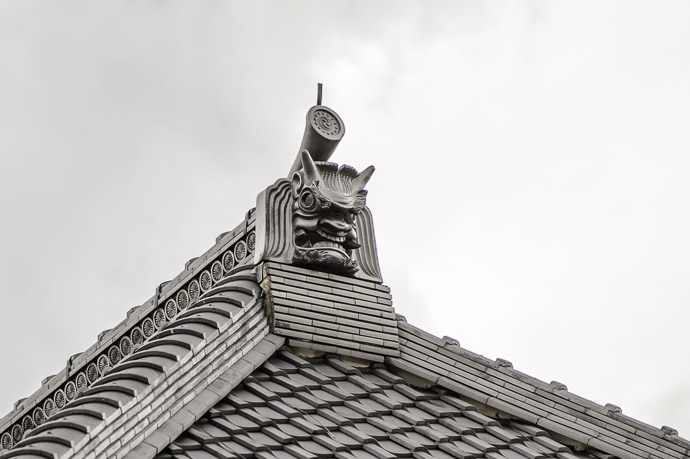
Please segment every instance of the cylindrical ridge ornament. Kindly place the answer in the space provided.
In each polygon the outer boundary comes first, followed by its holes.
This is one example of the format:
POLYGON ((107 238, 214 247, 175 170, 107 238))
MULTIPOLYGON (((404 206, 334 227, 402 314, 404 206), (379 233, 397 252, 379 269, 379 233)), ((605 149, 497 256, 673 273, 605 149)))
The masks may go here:
MULTIPOLYGON (((345 133, 345 127, 343 121, 335 111, 323 105, 315 105, 309 109, 306 119, 306 126, 299 152, 305 149, 308 150, 314 161, 328 161, 345 133)), ((298 152, 297 157, 288 175, 289 178, 295 172, 302 168, 301 158, 298 152)))

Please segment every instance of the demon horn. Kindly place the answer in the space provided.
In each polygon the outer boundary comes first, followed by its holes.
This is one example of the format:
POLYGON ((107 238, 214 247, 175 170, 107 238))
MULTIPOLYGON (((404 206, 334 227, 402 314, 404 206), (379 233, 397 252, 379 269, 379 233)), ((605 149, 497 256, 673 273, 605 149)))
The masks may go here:
POLYGON ((352 189, 356 191, 359 190, 363 190, 367 183, 371 177, 375 170, 374 166, 369 166, 355 177, 352 182, 352 189))
POLYGON ((309 151, 304 148, 300 153, 301 162, 306 178, 306 183, 314 182, 318 181, 322 181, 320 173, 318 169, 313 160, 309 151))

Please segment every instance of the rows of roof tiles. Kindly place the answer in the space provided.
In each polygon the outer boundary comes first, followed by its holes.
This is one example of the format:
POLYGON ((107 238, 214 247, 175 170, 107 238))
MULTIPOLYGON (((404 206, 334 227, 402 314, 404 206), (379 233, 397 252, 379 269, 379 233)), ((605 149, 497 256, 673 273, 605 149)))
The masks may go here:
POLYGON ((144 304, 129 311, 126 319, 115 327, 100 334, 97 342, 87 350, 70 358, 65 369, 59 373, 45 379, 41 387, 32 395, 17 402, 13 411, 0 420, 0 451, 10 448, 21 440, 26 432, 42 424, 54 414, 61 410, 79 394, 105 375, 124 358, 148 341, 152 335, 201 296, 225 277, 232 274, 235 266, 243 267, 250 261, 255 242, 255 235, 252 230, 255 216, 248 214, 245 222, 233 231, 220 235, 213 246, 203 255, 188 262, 183 272, 168 282, 161 284, 154 297, 144 304))
POLYGON ((307 361, 284 349, 272 357, 157 456, 161 459, 180 458, 204 459, 217 458, 308 459, 315 458, 386 458, 412 457, 420 459, 437 458, 538 459, 546 458, 575 459, 612 457, 598 451, 576 452, 550 438, 545 430, 526 423, 489 418, 454 393, 437 387, 432 390, 415 388, 380 364, 358 369, 333 356, 307 361))
POLYGON ((501 359, 494 361, 461 348, 455 339, 447 338, 440 339, 406 323, 403 316, 399 316, 399 326, 401 354, 399 358, 387 358, 386 363, 393 367, 413 373, 427 380, 458 392, 467 398, 489 406, 497 410, 532 422, 548 430, 602 450, 611 452, 623 458, 636 458, 685 459, 690 457, 690 442, 679 437, 675 430, 665 427, 659 429, 623 415, 618 407, 611 405, 602 406, 569 392, 563 384, 555 382, 549 384, 513 369, 511 363, 501 359))
POLYGON ((237 273, 216 286, 197 302, 168 325, 105 376, 83 391, 61 411, 55 414, 45 423, 28 432, 15 448, 0 456, 4 458, 42 455, 46 457, 65 457, 77 454, 112 457, 121 456, 156 430, 166 418, 182 409, 223 372, 227 370, 255 346, 256 342, 268 333, 268 327, 254 274, 246 271, 237 273))
MULTIPOLYGON (((658 429, 622 415, 620 408, 613 405, 601 406, 568 392, 564 385, 556 382, 548 384, 513 370, 511 363, 498 358, 495 362, 460 348, 456 340, 448 338, 441 340, 405 323, 404 318, 398 315, 400 329, 398 333, 402 355, 388 355, 388 363, 432 381, 444 384, 481 403, 533 422, 540 422, 543 427, 570 437, 584 444, 599 446, 624 457, 671 457, 682 458, 690 455, 688 442, 678 437, 676 430, 666 427, 658 429)), ((336 275, 316 272, 302 268, 271 263, 268 272, 276 282, 270 286, 275 290, 276 332, 287 337, 291 346, 347 355, 353 345, 362 345, 357 339, 339 339, 338 333, 342 318, 338 317, 343 308, 349 314, 352 304, 339 304, 336 300, 348 293, 340 286, 352 283, 349 288, 357 288, 357 294, 370 292, 372 286, 359 280, 352 280, 336 275), (281 301, 291 292, 290 308, 283 308, 281 301), (284 325, 290 318, 298 323, 284 325), (317 342, 325 335, 327 344, 317 342), (283 283, 295 288, 284 288, 283 283)), ((374 352, 360 357, 380 362, 374 352)), ((377 285, 381 289, 383 294, 388 287, 377 285)), ((359 323, 368 324, 366 316, 359 323)), ((358 298, 367 300, 370 305, 372 298, 358 298)), ((359 299, 354 295, 351 301, 359 299)))
POLYGON ((304 348, 382 362, 385 356, 399 356, 398 328, 389 288, 376 283, 327 273, 320 273, 278 263, 267 263, 266 275, 270 281, 276 333, 289 338, 291 346, 304 348))

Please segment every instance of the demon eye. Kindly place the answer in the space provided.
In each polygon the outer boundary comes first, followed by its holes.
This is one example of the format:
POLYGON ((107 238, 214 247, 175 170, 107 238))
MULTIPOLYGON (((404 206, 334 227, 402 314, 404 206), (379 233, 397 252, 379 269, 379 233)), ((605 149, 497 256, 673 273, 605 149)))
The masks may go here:
POLYGON ((307 189, 302 192, 300 199, 300 207, 307 211, 311 211, 315 210, 316 206, 316 199, 312 191, 307 189))

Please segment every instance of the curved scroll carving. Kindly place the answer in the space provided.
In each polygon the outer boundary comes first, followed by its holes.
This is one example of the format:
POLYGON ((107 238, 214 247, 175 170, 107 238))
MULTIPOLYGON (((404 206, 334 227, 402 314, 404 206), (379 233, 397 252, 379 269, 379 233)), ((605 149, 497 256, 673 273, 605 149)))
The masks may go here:
POLYGON ((294 252, 292 240, 292 230, 291 226, 292 210, 291 183, 286 179, 280 179, 260 194, 257 200, 257 230, 255 257, 255 263, 262 259, 268 260, 285 261, 289 260, 294 252))
POLYGON ((365 275, 371 280, 382 282, 377 251, 372 214, 369 208, 365 206, 360 212, 357 217, 357 224, 360 243, 361 247, 355 251, 355 256, 361 269, 361 273, 365 275))

